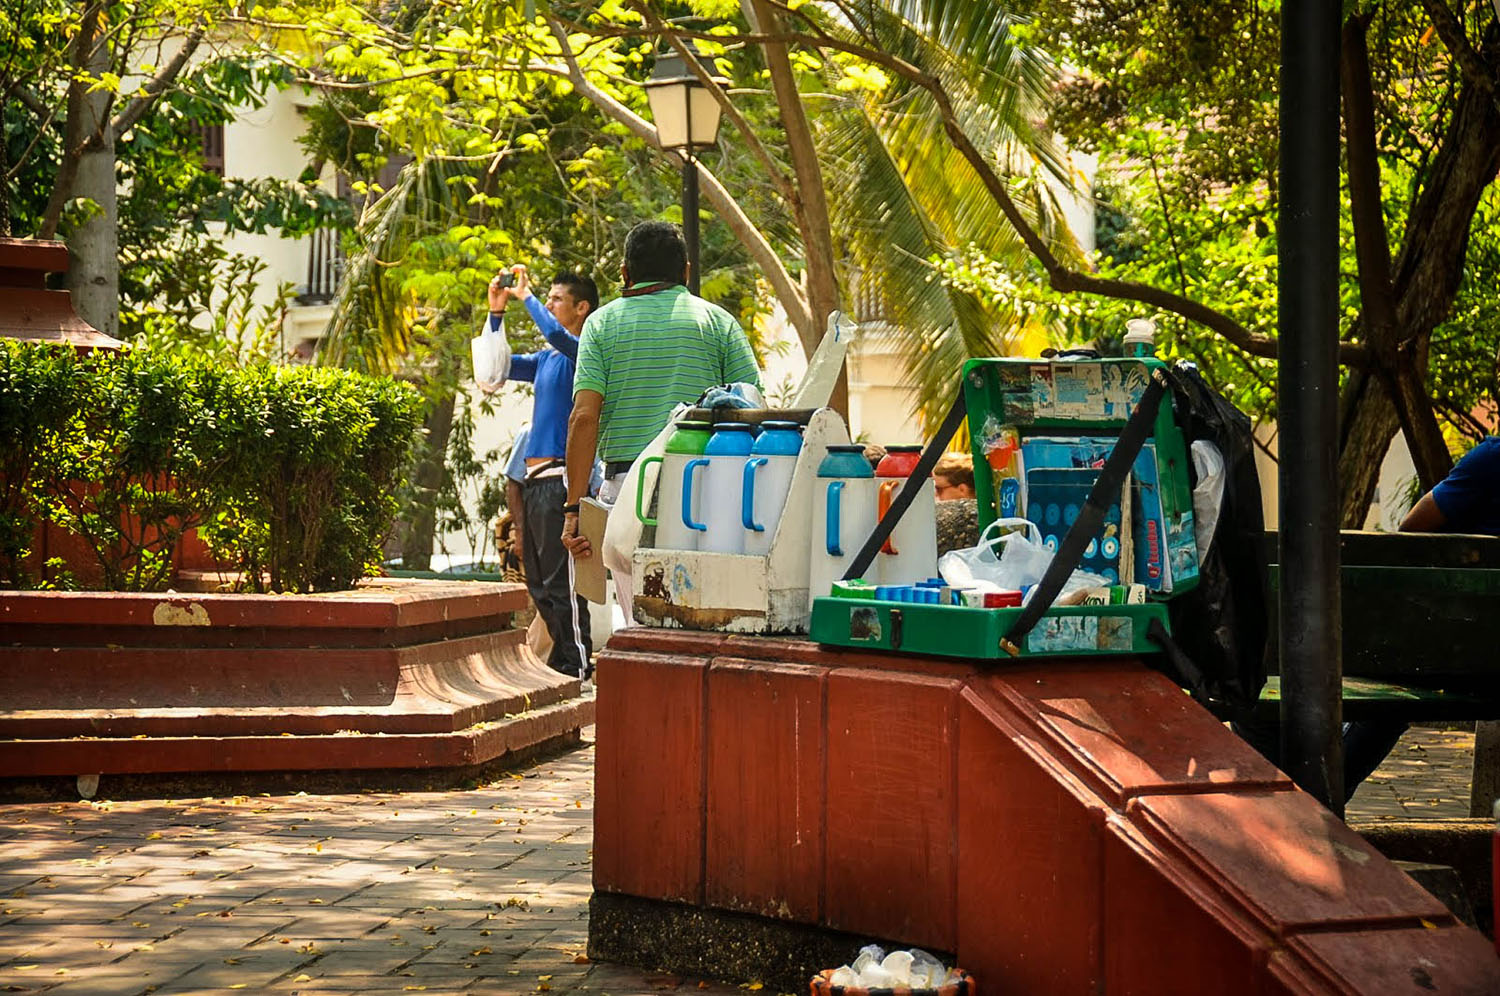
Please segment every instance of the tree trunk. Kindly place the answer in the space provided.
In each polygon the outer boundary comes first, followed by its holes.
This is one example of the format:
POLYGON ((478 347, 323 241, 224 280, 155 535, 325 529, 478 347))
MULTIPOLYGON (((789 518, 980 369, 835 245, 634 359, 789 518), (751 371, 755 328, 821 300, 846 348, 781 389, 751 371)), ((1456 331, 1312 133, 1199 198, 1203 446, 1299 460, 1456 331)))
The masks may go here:
MULTIPOLYGON (((64 195, 65 199, 84 198, 98 206, 68 238, 71 260, 66 282, 76 310, 83 319, 106 335, 117 336, 119 327, 119 281, 117 191, 115 163, 115 138, 109 117, 113 96, 105 89, 83 93, 74 107, 79 116, 78 127, 67 130, 82 137, 97 136, 86 142, 78 160, 70 191, 64 195)), ((78 50, 83 56, 82 68, 93 77, 111 70, 110 50, 101 30, 86 43, 80 42, 78 50)), ((91 22, 97 27, 101 24, 96 18, 91 22)))
MULTIPOLYGON (((1462 279, 1470 231, 1479 200, 1500 171, 1500 111, 1480 86, 1467 81, 1461 87, 1451 118, 1406 223, 1404 244, 1392 271, 1396 311, 1391 321, 1366 328, 1375 370, 1352 372, 1345 394, 1340 469, 1343 494, 1342 518, 1345 529, 1361 526, 1372 498, 1383 456, 1401 421, 1389 391, 1399 391, 1408 414, 1416 418, 1406 437, 1425 487, 1430 487, 1452 464, 1438 432, 1428 387, 1428 348, 1433 330, 1447 318, 1462 279)), ((1500 43, 1500 27, 1492 23, 1485 33, 1485 51, 1500 43)))
POLYGON ((1341 440, 1338 468, 1341 497, 1341 529, 1358 529, 1363 526, 1378 483, 1380 466, 1392 440, 1400 428, 1395 410, 1376 375, 1368 371, 1351 371, 1341 402, 1341 440))
MULTIPOLYGON (((791 206, 803 241, 807 298, 812 318, 812 336, 802 335, 805 355, 811 358, 825 329, 828 316, 839 307, 840 295, 826 191, 817 151, 785 44, 767 42, 762 45, 788 144, 797 189, 791 206)), ((763 33, 778 34, 784 29, 778 13, 767 0, 746 0, 747 13, 763 33)), ((842 373, 829 405, 848 417, 847 373, 842 373)))
POLYGON ((1396 415, 1424 487, 1431 488, 1451 470, 1451 461, 1431 400, 1425 392, 1426 366, 1425 350, 1416 351, 1422 355, 1402 356, 1401 344, 1408 341, 1399 327, 1379 172, 1372 85, 1366 35, 1369 17, 1353 14, 1343 25, 1341 71, 1347 172, 1362 306, 1360 321, 1370 346, 1372 363, 1396 415))
POLYGON ((426 570, 430 565, 436 527, 435 506, 445 470, 447 444, 451 432, 457 394, 449 393, 435 404, 426 417, 423 448, 413 472, 413 487, 415 494, 404 524, 402 540, 402 562, 406 569, 426 570))

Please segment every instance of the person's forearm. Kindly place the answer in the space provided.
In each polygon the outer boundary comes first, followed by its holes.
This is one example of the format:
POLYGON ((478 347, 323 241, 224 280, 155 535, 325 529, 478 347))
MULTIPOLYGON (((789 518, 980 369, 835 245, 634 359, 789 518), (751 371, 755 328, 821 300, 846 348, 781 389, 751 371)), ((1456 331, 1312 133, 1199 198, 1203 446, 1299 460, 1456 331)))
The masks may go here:
POLYGON ((1445 529, 1446 519, 1430 491, 1422 496, 1400 524, 1397 530, 1405 532, 1439 532, 1445 529))
POLYGON ((568 358, 576 362, 579 339, 568 331, 534 294, 528 293, 523 299, 524 306, 550 345, 568 358))
POLYGON ((506 491, 507 507, 511 514, 512 526, 518 536, 521 532, 521 524, 524 520, 523 493, 521 484, 512 478, 506 477, 506 491))
POLYGON ((576 407, 569 419, 565 456, 568 504, 575 504, 589 494, 589 486, 596 454, 598 431, 598 420, 596 414, 585 412, 576 407))

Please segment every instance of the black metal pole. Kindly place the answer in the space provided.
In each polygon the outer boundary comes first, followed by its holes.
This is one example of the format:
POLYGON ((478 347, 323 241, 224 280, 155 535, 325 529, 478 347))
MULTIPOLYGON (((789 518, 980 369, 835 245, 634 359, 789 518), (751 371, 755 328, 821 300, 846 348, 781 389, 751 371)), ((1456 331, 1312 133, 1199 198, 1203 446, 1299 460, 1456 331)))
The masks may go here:
POLYGON ((1339 217, 1339 102, 1340 0, 1292 0, 1282 5, 1280 99, 1280 213, 1278 229, 1280 595, 1279 604, 1282 765, 1295 782, 1341 816, 1344 810, 1341 726, 1341 639, 1337 457, 1337 388, 1339 217))
POLYGON ((698 167, 690 149, 684 152, 682 203, 683 209, 683 229, 689 267, 687 287, 694 294, 698 294, 700 283, 699 248, 698 167))

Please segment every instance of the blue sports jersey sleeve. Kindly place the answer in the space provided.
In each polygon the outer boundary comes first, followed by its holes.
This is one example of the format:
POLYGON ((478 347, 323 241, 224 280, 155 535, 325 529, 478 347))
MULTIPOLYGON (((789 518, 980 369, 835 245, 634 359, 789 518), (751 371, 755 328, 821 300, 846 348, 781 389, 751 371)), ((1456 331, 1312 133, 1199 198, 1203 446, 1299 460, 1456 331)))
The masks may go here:
POLYGON ((1473 448, 1458 462, 1448 476, 1433 489, 1432 497, 1445 519, 1445 531, 1493 534, 1500 534, 1500 437, 1488 437, 1473 448))
POLYGON ((573 335, 548 311, 540 300, 533 294, 526 297, 523 302, 528 312, 544 335, 548 344, 576 363, 579 339, 573 335))

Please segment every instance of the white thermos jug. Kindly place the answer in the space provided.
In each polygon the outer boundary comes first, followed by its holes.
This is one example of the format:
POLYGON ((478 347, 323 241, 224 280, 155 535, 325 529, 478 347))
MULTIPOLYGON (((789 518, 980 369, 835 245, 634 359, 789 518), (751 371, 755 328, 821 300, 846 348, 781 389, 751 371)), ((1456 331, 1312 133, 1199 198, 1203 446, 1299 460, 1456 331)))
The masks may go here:
POLYGON ((754 441, 749 459, 743 464, 742 523, 745 530, 745 553, 765 555, 769 552, 782 515, 802 444, 800 428, 796 422, 769 421, 762 423, 760 435, 754 441))
POLYGON ((809 599, 829 595, 834 581, 842 578, 855 557, 872 532, 876 523, 875 484, 873 472, 860 444, 832 444, 819 466, 814 494, 813 545, 810 558, 809 599))

